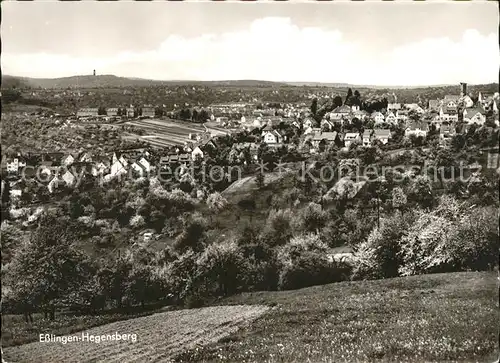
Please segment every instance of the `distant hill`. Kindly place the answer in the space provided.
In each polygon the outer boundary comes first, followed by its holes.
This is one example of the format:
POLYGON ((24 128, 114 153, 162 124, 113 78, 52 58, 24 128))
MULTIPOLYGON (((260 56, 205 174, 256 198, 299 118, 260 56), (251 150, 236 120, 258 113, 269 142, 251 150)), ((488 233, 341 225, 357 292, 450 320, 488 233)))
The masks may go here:
POLYGON ((197 85, 216 86, 239 87, 273 87, 286 86, 286 84, 277 82, 254 80, 238 80, 216 81, 191 81, 187 80, 177 81, 167 81, 120 77, 112 75, 87 75, 58 78, 48 79, 50 78, 31 78, 2 75, 2 88, 41 88, 56 89, 79 88, 116 88, 157 86, 164 85, 168 86, 183 85, 197 85))
MULTIPOLYGON (((82 89, 99 88, 123 88, 132 87, 165 86, 198 86, 249 87, 317 87, 340 88, 344 89, 349 88, 361 90, 365 89, 380 90, 394 90, 398 89, 415 90, 437 88, 458 87, 458 84, 448 85, 410 86, 391 86, 369 85, 357 85, 345 83, 298 82, 279 82, 256 80, 230 80, 208 81, 178 80, 155 80, 136 78, 119 77, 114 75, 84 75, 49 79, 51 78, 31 78, 6 75, 2 75, 2 89, 15 88, 38 88, 57 89, 78 88, 82 89)), ((491 85, 471 85, 469 86, 481 86, 486 87, 491 85)))

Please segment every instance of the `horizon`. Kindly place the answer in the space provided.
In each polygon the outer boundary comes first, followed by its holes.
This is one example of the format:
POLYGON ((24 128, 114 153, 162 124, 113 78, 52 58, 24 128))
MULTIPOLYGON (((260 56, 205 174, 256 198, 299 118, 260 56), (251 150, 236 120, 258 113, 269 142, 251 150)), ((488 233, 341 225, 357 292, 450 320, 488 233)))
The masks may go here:
MULTIPOLYGON (((22 79, 41 80, 57 80, 81 77, 113 77, 131 80, 158 82, 180 82, 187 83, 191 82, 195 83, 240 82, 244 82, 248 81, 255 82, 265 82, 289 85, 294 86, 292 85, 312 84, 325 87, 331 84, 337 84, 342 86, 355 87, 370 87, 385 88, 383 87, 400 89, 409 88, 422 88, 443 87, 447 87, 459 85, 461 83, 459 82, 455 84, 451 83, 445 84, 407 85, 388 85, 366 84, 356 84, 347 82, 327 82, 305 81, 271 81, 263 79, 225 79, 203 80, 181 79, 152 79, 136 77, 126 77, 113 74, 96 74, 95 76, 92 74, 79 74, 61 77, 48 78, 42 77, 27 77, 9 74, 3 74, 2 77, 10 77, 22 79)), ((472 83, 464 82, 469 86, 487 85, 494 84, 499 84, 498 80, 484 83, 472 83)))
POLYGON ((168 82, 214 82, 250 80, 283 83, 329 83, 384 87, 426 87, 452 85, 464 82, 471 84, 497 83, 500 58, 498 47, 498 12, 493 10, 493 3, 367 3, 360 7, 352 3, 294 3, 286 4, 266 3, 245 4, 237 3, 213 4, 209 3, 147 4, 74 2, 70 3, 40 3, 4 2, 3 7, 2 37, 3 43, 2 64, 3 74, 17 77, 51 79, 91 75, 94 68, 98 74, 115 75, 119 77, 168 82), (106 32, 99 31, 100 26, 90 27, 87 19, 92 14, 98 24, 106 25, 106 32), (16 21, 21 14, 28 21, 21 23, 16 21), (41 8, 47 16, 39 18, 41 8))

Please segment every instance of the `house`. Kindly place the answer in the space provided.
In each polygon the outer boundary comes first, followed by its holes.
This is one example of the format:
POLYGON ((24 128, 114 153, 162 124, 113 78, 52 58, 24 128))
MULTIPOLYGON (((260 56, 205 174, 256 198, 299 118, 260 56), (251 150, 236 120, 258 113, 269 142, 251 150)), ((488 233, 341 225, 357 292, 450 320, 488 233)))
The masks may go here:
POLYGON ((78 110, 76 116, 79 117, 97 117, 98 115, 98 108, 82 108, 78 110))
POLYGON ((149 105, 144 105, 142 109, 142 115, 143 117, 147 117, 154 118, 155 116, 155 109, 154 107, 149 105))
POLYGON ((63 180, 59 174, 55 174, 57 175, 53 175, 47 186, 49 192, 52 193, 58 188, 62 185, 65 185, 65 181, 63 180))
POLYGON ((385 120, 384 115, 380 112, 376 112, 372 113, 371 117, 375 122, 375 124, 379 124, 384 122, 385 120))
POLYGON ((65 183, 66 185, 71 187, 75 184, 77 180, 75 176, 68 170, 66 170, 66 172, 62 175, 62 179, 65 183))
POLYGON ((359 133, 346 133, 344 137, 344 143, 345 147, 349 148, 353 142, 356 142, 361 141, 361 137, 360 137, 359 133))
POLYGON ((440 108, 439 114, 439 118, 441 121, 452 122, 457 122, 458 120, 458 116, 457 107, 450 107, 444 106, 440 108))
POLYGON ((457 107, 458 107, 458 105, 460 97, 459 95, 445 95, 443 102, 443 106, 450 108, 457 107))
POLYGON ((179 163, 185 163, 189 162, 192 158, 190 157, 192 156, 186 153, 183 153, 178 156, 178 159, 179 163))
POLYGON ((388 103, 387 110, 389 111, 393 111, 397 112, 397 111, 401 110, 401 103, 388 103))
POLYGON ((456 133, 455 129, 456 128, 450 125, 442 125, 439 130, 440 134, 440 138, 439 140, 441 145, 443 145, 450 141, 456 133))
POLYGON ((217 117, 216 120, 216 122, 221 123, 222 123, 226 124, 229 120, 229 118, 227 117, 217 117))
POLYGON ((128 118, 133 118, 135 115, 135 109, 132 107, 127 107, 126 110, 126 114, 128 118))
POLYGON ((123 156, 119 158, 116 157, 116 153, 113 156, 113 161, 111 165, 110 170, 109 177, 112 178, 117 176, 122 175, 127 173, 127 165, 128 163, 124 160, 123 156))
POLYGON ((362 142, 363 146, 368 147, 372 146, 371 145, 371 142, 373 130, 369 129, 368 129, 366 130, 365 130, 362 136, 362 142))
POLYGON ((355 118, 356 118, 362 121, 369 116, 368 112, 364 110, 360 110, 358 111, 354 111, 352 115, 354 119, 355 118))
POLYGON ((45 175, 47 176, 52 175, 54 174, 57 167, 53 166, 53 162, 49 161, 42 161, 39 166, 38 170, 40 175, 45 175))
POLYGON ((76 161, 78 157, 73 155, 74 154, 68 154, 64 156, 61 161, 61 165, 66 166, 70 165, 76 161))
POLYGON ((409 104, 405 104, 405 108, 410 111, 414 111, 418 113, 419 114, 423 114, 425 112, 423 108, 421 107, 416 103, 411 103, 409 104))
POLYGON ((373 139, 378 140, 384 145, 388 143, 390 138, 391 138, 391 131, 388 129, 375 129, 373 135, 373 139))
POLYGON ((391 111, 389 112, 388 112, 385 118, 385 122, 391 124, 397 124, 398 120, 397 119, 397 110, 396 113, 394 113, 391 111))
POLYGON ((466 95, 462 97, 461 100, 463 104, 463 107, 468 108, 469 108, 473 107, 474 103, 470 96, 466 95))
POLYGON ((263 141, 267 144, 278 144, 283 142, 283 138, 281 134, 276 130, 274 130, 268 125, 263 129, 262 134, 263 141))
POLYGON ((80 162, 92 162, 92 155, 88 152, 83 152, 79 154, 77 160, 80 162))
POLYGON ((343 120, 350 119, 350 117, 352 113, 352 111, 350 107, 346 105, 342 105, 344 106, 339 106, 333 110, 330 114, 330 120, 338 121, 343 120))
POLYGON ((17 199, 21 197, 23 190, 23 189, 20 183, 18 182, 14 182, 16 183, 10 183, 10 191, 9 193, 11 198, 13 199, 17 199))
POLYGON ((418 137, 426 137, 429 130, 428 124, 425 122, 418 121, 414 121, 410 123, 410 125, 406 128, 405 133, 405 137, 409 137, 412 135, 414 135, 418 137))
POLYGON ((328 144, 332 143, 336 141, 338 137, 338 133, 335 131, 331 132, 323 132, 315 133, 313 136, 311 140, 312 145, 316 148, 319 147, 320 143, 323 142, 326 144, 328 144))
POLYGON ((467 124, 472 125, 470 124, 484 125, 486 118, 485 114, 479 109, 475 108, 471 108, 473 109, 464 109, 463 114, 463 119, 467 124))
POLYGON ((197 160, 198 158, 203 159, 204 154, 202 150, 201 150, 199 146, 197 146, 192 150, 191 155, 193 161, 197 160))
POLYGON ((118 114, 119 109, 117 108, 107 108, 106 111, 107 116, 117 116, 118 114))
POLYGON ((397 112, 397 120, 402 122, 406 122, 408 120, 408 116, 409 114, 408 110, 401 110, 397 112))
POLYGON ((6 169, 8 173, 18 173, 20 168, 22 168, 26 166, 26 162, 21 156, 17 156, 11 159, 7 159, 6 165, 6 169))
POLYGON ((103 175, 107 172, 110 167, 110 161, 107 157, 101 156, 94 156, 93 161, 91 169, 91 174, 94 176, 103 175))
POLYGON ((313 122, 310 118, 306 119, 303 123, 303 125, 304 129, 308 128, 313 127, 313 122))
POLYGON ((325 119, 323 119, 320 125, 322 130, 332 130, 334 128, 334 124, 330 121, 325 119))

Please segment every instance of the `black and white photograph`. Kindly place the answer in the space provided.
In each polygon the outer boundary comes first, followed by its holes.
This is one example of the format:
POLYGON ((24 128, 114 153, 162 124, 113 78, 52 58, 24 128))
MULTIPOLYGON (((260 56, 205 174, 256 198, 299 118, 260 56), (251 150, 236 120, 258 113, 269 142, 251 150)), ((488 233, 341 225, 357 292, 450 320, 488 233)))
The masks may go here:
POLYGON ((214 363, 499 362, 500 295, 499 248, 499 129, 499 3, 495 1, 84 1, 4 1, 1 6, 1 363, 135 362, 214 363))

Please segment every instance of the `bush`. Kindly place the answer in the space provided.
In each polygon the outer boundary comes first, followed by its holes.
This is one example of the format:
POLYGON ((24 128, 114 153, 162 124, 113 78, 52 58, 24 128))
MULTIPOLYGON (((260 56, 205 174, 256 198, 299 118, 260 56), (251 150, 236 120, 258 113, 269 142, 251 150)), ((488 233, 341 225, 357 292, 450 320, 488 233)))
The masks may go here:
POLYGON ((264 243, 257 242, 243 245, 239 246, 243 257, 243 263, 241 273, 241 279, 242 289, 246 291, 276 290, 278 285, 279 269, 275 251, 264 243))
POLYGON ((425 273, 491 269, 498 261, 498 222, 494 208, 486 207, 469 209, 465 204, 460 205, 456 200, 449 196, 441 197, 438 207, 430 213, 418 213, 416 221, 405 236, 400 241, 402 265, 398 271, 403 275, 411 275, 425 273))
POLYGON ((286 209, 284 210, 271 210, 267 219, 266 224, 261 235, 261 239, 267 244, 272 247, 284 245, 288 242, 292 235, 292 225, 291 227, 292 213, 290 209, 286 209))
POLYGON ((234 293, 241 289, 241 273, 243 265, 243 256, 235 241, 221 243, 215 243, 208 246, 196 261, 196 272, 194 280, 194 285, 203 286, 203 291, 199 292, 211 296, 226 296, 234 293))
POLYGON ((316 234, 308 234, 293 238, 288 244, 279 249, 278 254, 278 261, 280 268, 278 287, 281 290, 297 289, 310 286, 325 284, 338 281, 345 279, 349 276, 349 268, 345 265, 334 262, 330 262, 327 255, 327 247, 316 234))
POLYGON ((403 237, 413 221, 413 217, 410 213, 403 215, 399 212, 386 219, 382 219, 379 228, 375 227, 369 235, 367 239, 360 244, 356 252, 356 257, 354 261, 353 279, 371 279, 395 277, 398 276, 398 270, 401 264, 400 253, 400 239, 403 237))

